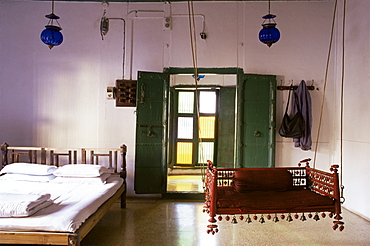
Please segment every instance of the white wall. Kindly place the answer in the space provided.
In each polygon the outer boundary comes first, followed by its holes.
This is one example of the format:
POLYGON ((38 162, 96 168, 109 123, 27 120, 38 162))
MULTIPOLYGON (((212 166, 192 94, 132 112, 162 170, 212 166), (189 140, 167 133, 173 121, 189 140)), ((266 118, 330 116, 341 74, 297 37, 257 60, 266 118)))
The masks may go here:
MULTIPOLYGON (((32 145, 60 147, 117 147, 124 143, 128 146, 129 195, 134 195, 133 186, 135 140, 135 108, 116 108, 114 101, 106 99, 106 86, 114 86, 116 79, 135 79, 138 70, 162 72, 164 67, 192 67, 186 2, 165 3, 110 3, 106 17, 125 18, 126 28, 124 37, 123 20, 111 20, 108 35, 102 40, 99 31, 99 22, 103 12, 103 4, 96 2, 55 2, 55 13, 61 17, 59 21, 63 29, 64 40, 63 44, 50 50, 40 41, 39 36, 47 20, 44 16, 52 11, 50 2, 0 0, 0 113, 1 117, 0 142, 6 141, 12 145, 32 145), (172 30, 163 31, 163 16, 172 15, 172 30), (126 55, 123 61, 123 50, 126 55)), ((206 40, 197 39, 198 67, 240 67, 247 73, 270 74, 278 75, 278 84, 298 84, 302 78, 319 89, 311 92, 313 104, 313 140, 316 140, 326 63, 329 44, 334 1, 271 1, 271 13, 276 14, 277 26, 281 32, 281 40, 270 48, 258 41, 258 33, 261 28, 262 18, 268 11, 267 2, 218 2, 195 2, 194 6, 197 34, 202 31, 203 22, 207 36, 206 40)), ((366 161, 369 133, 359 130, 366 128, 368 115, 364 115, 369 104, 365 93, 369 80, 369 34, 366 30, 369 25, 368 13, 369 1, 361 0, 348 4, 348 13, 346 79, 344 175, 348 208, 364 216, 370 217, 368 205, 370 194, 365 188, 368 183, 369 167, 366 161)), ((340 57, 338 53, 341 27, 337 24, 335 38, 335 51, 330 60, 328 82, 318 150, 317 167, 327 170, 335 162, 339 162, 338 105, 340 57)), ((278 166, 295 165, 300 159, 313 156, 314 151, 304 151, 294 148, 292 142, 277 136, 276 149, 276 161, 278 166)), ((285 107, 287 92, 277 91, 277 123, 279 124, 285 107)))

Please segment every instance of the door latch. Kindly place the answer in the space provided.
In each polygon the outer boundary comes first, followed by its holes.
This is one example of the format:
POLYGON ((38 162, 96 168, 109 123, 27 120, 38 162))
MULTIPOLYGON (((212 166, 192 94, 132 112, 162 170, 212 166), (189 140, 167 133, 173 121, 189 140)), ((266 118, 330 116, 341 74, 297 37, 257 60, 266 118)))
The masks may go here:
POLYGON ((254 136, 257 137, 261 137, 261 132, 260 132, 256 130, 255 132, 254 130, 254 136))

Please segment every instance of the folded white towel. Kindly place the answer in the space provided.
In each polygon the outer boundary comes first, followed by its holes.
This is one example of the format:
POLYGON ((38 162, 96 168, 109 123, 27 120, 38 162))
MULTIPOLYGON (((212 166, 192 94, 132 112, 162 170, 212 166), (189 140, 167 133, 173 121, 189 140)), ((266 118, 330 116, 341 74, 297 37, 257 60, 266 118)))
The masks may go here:
POLYGON ((29 216, 35 213, 41 209, 46 207, 52 204, 52 202, 50 199, 50 194, 40 194, 42 195, 34 194, 27 194, 5 193, 0 193, 0 217, 24 217, 29 216))

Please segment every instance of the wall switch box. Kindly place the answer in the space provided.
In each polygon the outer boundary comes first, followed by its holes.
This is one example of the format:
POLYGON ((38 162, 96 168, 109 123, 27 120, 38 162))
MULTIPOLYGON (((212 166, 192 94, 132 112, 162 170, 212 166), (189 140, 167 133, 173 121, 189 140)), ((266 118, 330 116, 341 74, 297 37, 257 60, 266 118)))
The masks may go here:
POLYGON ((115 88, 113 87, 107 87, 107 99, 115 99, 115 92, 114 94, 115 88))

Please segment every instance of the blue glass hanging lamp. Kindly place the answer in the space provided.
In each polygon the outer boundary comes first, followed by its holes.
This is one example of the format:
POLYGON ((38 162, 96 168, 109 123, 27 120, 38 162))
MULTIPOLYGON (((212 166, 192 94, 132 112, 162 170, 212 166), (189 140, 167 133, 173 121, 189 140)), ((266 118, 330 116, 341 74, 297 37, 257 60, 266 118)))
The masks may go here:
POLYGON ((49 21, 45 28, 41 33, 40 37, 42 42, 46 44, 51 49, 55 46, 56 46, 60 45, 63 41, 63 36, 61 32, 59 32, 63 29, 61 28, 59 23, 58 20, 60 17, 54 14, 54 0, 52 2, 52 13, 44 16, 49 19, 49 21), (53 25, 55 21, 57 25, 53 25))
POLYGON ((264 20, 262 24, 262 28, 263 27, 259 33, 259 40, 263 43, 271 47, 272 44, 277 42, 280 38, 280 33, 276 26, 277 25, 274 19, 277 16, 270 13, 270 0, 269 1, 269 6, 268 4, 269 9, 269 13, 261 18, 265 19, 264 20))

